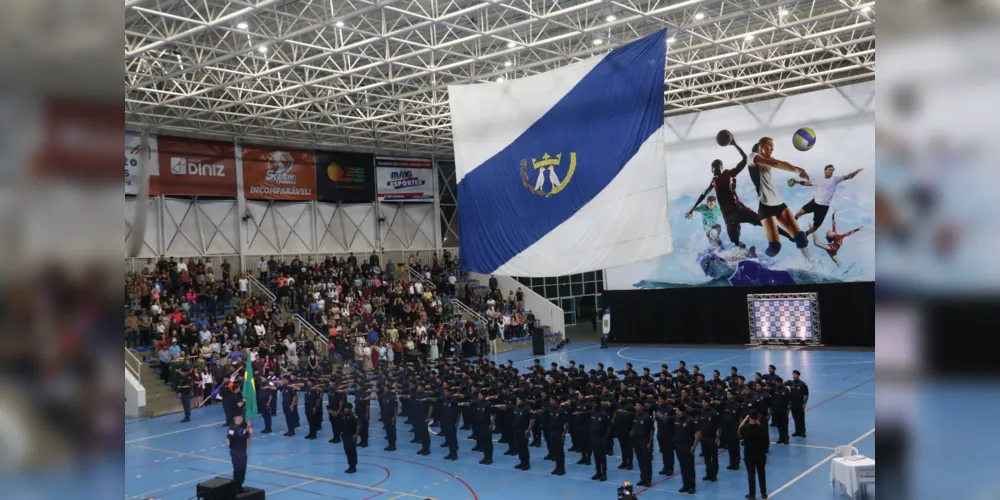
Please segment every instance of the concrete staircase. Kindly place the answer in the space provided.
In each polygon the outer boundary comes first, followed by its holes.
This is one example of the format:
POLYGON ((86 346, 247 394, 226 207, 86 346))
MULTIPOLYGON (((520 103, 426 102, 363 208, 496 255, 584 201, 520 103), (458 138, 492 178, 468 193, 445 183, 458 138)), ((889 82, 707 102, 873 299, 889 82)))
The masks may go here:
POLYGON ((146 393, 146 406, 140 410, 140 418, 150 418, 183 412, 183 406, 174 389, 162 383, 154 365, 143 363, 141 367, 141 381, 146 393))
MULTIPOLYGON (((522 339, 510 339, 506 341, 498 343, 497 348, 498 353, 533 347, 531 337, 527 337, 522 339)), ((481 294, 488 293, 489 289, 488 285, 485 285, 474 279, 469 278, 456 281, 456 286, 461 293, 455 298, 464 302, 464 298, 460 296, 464 293, 464 289, 467 284, 471 284, 476 291, 481 294)), ((553 335, 558 332, 553 332, 551 326, 541 324, 536 327, 541 329, 546 338, 546 344, 553 344, 559 340, 553 335)))

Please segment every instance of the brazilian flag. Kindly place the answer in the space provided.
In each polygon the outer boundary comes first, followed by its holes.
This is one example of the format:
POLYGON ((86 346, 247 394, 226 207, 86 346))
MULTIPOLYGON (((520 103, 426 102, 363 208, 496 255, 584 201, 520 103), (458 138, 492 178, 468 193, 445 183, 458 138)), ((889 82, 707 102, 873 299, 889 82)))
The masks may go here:
POLYGON ((255 384, 255 380, 253 372, 252 363, 247 359, 245 371, 245 375, 243 389, 245 419, 248 420, 255 418, 259 415, 258 410, 255 384))

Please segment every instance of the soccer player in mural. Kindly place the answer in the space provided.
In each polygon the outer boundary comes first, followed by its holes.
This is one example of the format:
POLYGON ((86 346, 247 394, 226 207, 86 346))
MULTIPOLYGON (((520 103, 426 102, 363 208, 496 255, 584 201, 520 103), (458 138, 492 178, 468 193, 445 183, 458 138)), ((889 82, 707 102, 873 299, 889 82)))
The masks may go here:
POLYGON ((817 227, 811 227, 809 231, 812 235, 814 243, 817 247, 822 248, 839 267, 841 264, 837 256, 845 238, 861 230, 861 227, 855 229, 843 234, 838 234, 836 227, 836 210, 832 217, 832 229, 826 233, 826 243, 820 242, 816 233, 817 227))
POLYGON ((808 240, 805 232, 801 230, 792 212, 784 202, 773 180, 772 171, 776 169, 793 173, 805 180, 809 180, 808 173, 803 169, 773 157, 774 140, 763 136, 753 148, 753 157, 748 170, 756 188, 758 197, 760 222, 764 229, 769 244, 765 254, 772 258, 780 252, 779 231, 783 228, 789 234, 795 235, 793 240, 808 261, 812 259, 808 247, 808 240))
POLYGON ((844 176, 834 176, 835 169, 834 165, 827 165, 824 169, 824 178, 813 181, 792 179, 788 181, 790 185, 796 184, 815 188, 814 198, 796 213, 795 218, 798 219, 808 213, 813 213, 813 221, 807 235, 812 234, 822 226, 829 209, 837 188, 841 182, 853 179, 863 170, 858 169, 844 176))
MULTIPOLYGON (((734 147, 743 158, 734 169, 725 169, 722 160, 717 159, 713 161, 711 166, 713 178, 709 186, 699 197, 690 211, 686 213, 686 218, 690 219, 697 208, 714 188, 718 205, 722 212, 723 218, 730 241, 739 248, 746 248, 741 242, 741 224, 748 224, 762 226, 758 214, 741 202, 736 191, 736 177, 746 168, 748 161, 748 156, 729 134, 727 144, 734 147)), ((792 238, 779 228, 780 234, 792 239, 792 238)), ((726 145, 721 139, 719 144, 726 145)))
POLYGON ((687 220, 692 218, 692 212, 698 212, 701 216, 701 220, 706 236, 713 247, 723 249, 724 247, 720 238, 721 230, 721 226, 718 220, 719 213, 716 209, 716 198, 709 195, 704 205, 698 205, 690 212, 686 216, 687 220))

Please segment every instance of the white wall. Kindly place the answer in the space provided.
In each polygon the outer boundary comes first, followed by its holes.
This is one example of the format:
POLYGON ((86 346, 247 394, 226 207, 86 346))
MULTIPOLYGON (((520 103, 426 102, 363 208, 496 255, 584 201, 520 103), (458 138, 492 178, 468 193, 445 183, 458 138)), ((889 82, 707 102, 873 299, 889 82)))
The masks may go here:
MULTIPOLYGON (((772 265, 772 269, 806 269, 839 281, 874 281, 875 238, 873 228, 874 223, 875 81, 672 117, 665 120, 667 181, 674 252, 661 258, 608 270, 604 273, 606 289, 633 289, 647 286, 702 285, 710 281, 698 263, 698 255, 709 247, 699 216, 686 220, 684 216, 712 179, 710 165, 714 159, 721 159, 727 168, 734 168, 741 158, 735 148, 718 146, 714 137, 722 129, 731 131, 740 146, 749 154, 752 146, 762 136, 773 137, 776 146, 774 156, 803 168, 814 178, 822 177, 824 165, 835 164, 837 175, 844 175, 858 168, 866 169, 855 179, 839 184, 830 211, 838 210, 838 231, 843 232, 861 226, 866 228, 847 239, 839 254, 843 267, 838 267, 819 249, 810 245, 819 267, 808 266, 790 242, 784 241, 784 249, 772 265), (817 135, 816 145, 806 153, 792 148, 792 135, 800 127, 811 127, 817 135)), ((803 186, 787 187, 784 182, 793 175, 780 172, 774 175, 781 195, 794 213, 812 198, 815 190, 803 186)), ((737 177, 737 193, 745 205, 757 211, 758 201, 748 171, 737 177)), ((748 246, 756 246, 760 254, 767 244, 761 229, 743 224, 741 240, 748 246)), ((798 220, 805 230, 812 221, 812 214, 798 220)), ((824 232, 832 227, 829 214, 821 227, 824 232)), ((722 242, 731 248, 729 237, 723 233, 722 242)))
POLYGON ((125 368, 125 417, 137 418, 141 409, 146 406, 146 391, 134 376, 125 368))
MULTIPOLYGON (((561 338, 566 338, 564 310, 558 307, 551 302, 514 279, 506 276, 496 276, 500 288, 505 298, 511 289, 516 291, 520 286, 524 294, 524 309, 533 311, 539 325, 548 325, 552 332, 557 332, 561 334, 561 338)), ((488 285, 490 276, 477 273, 469 273, 469 277, 478 281, 483 285, 488 285)))

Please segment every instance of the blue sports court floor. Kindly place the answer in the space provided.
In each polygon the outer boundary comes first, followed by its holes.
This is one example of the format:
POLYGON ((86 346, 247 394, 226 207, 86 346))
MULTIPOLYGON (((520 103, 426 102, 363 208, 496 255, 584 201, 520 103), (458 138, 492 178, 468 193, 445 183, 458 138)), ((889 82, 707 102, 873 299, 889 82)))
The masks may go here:
MULTIPOLYGON (((329 428, 326 424, 318 440, 306 441, 301 432, 291 439, 280 435, 286 430, 281 417, 275 420, 274 433, 251 441, 247 485, 266 489, 268 498, 282 499, 401 500, 408 498, 463 500, 546 499, 611 499, 623 481, 638 482, 638 471, 617 471, 618 458, 609 458, 609 481, 602 483, 590 480, 594 468, 575 464, 579 454, 567 454, 567 475, 560 477, 550 475, 553 463, 542 460, 544 449, 532 448, 532 470, 525 472, 514 470, 517 458, 501 455, 506 448, 498 445, 493 466, 478 465, 481 455, 470 451, 473 441, 462 441, 458 462, 442 460, 447 452, 438 446, 442 439, 434 438, 431 457, 421 457, 402 424, 396 453, 382 452, 386 445, 379 425, 373 425, 369 448, 359 450, 358 474, 347 475, 342 445, 328 444, 329 428)), ((717 368, 725 375, 733 364, 748 376, 774 363, 780 376, 790 378, 792 369, 799 369, 812 394, 807 409, 808 438, 793 438, 791 446, 772 445, 767 465, 770 498, 809 499, 835 498, 829 483, 829 463, 835 446, 852 443, 864 455, 875 458, 875 352, 803 351, 776 351, 733 349, 638 347, 600 349, 596 343, 571 343, 564 352, 545 355, 543 363, 576 361, 592 369, 598 362, 620 369, 629 361, 639 370, 646 365, 656 373, 661 363, 699 365, 706 374, 717 368)), ((226 445, 221 407, 214 406, 194 411, 191 423, 181 424, 179 415, 126 423, 125 500, 157 498, 185 500, 194 497, 195 484, 218 475, 230 476, 232 470, 226 445)), ((727 472, 724 459, 717 484, 699 481, 697 495, 682 497, 708 499, 742 499, 747 491, 745 470, 727 472)), ((679 477, 654 476, 654 487, 641 493, 644 498, 681 497, 679 477)), ((499 361, 514 360, 519 368, 534 359, 527 350, 501 354, 499 361)), ((657 450, 653 471, 662 467, 657 450)))

